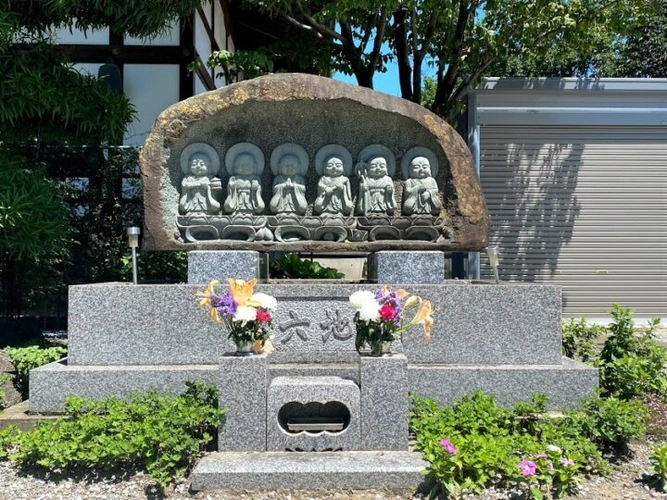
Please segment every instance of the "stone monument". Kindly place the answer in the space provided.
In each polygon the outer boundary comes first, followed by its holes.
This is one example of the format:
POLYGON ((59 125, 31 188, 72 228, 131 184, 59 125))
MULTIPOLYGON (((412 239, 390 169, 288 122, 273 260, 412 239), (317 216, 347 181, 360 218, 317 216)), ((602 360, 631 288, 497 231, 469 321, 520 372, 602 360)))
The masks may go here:
POLYGON ((229 409, 218 431, 219 452, 205 458, 194 471, 193 488, 330 488, 411 487, 419 484, 424 462, 408 449, 408 391, 451 403, 477 389, 493 394, 501 404, 511 405, 539 391, 549 396, 553 409, 576 405, 597 385, 597 371, 561 357, 561 290, 555 286, 444 281, 444 250, 477 251, 487 246, 488 215, 469 151, 455 131, 435 115, 407 101, 317 76, 282 74, 239 83, 176 103, 159 116, 140 157, 145 203, 145 248, 188 251, 188 285, 93 284, 70 287, 68 359, 31 371, 30 410, 55 413, 63 409, 66 395, 101 397, 150 389, 179 393, 187 380, 198 379, 219 385, 221 404, 229 409), (223 330, 196 308, 193 292, 211 280, 259 278, 260 253, 272 251, 368 252, 371 284, 260 284, 257 289, 276 298, 274 353, 240 358, 223 330), (423 346, 417 336, 404 335, 391 356, 373 358, 356 352, 349 296, 360 289, 375 290, 378 284, 398 285, 432 302, 437 313, 430 346, 423 346))

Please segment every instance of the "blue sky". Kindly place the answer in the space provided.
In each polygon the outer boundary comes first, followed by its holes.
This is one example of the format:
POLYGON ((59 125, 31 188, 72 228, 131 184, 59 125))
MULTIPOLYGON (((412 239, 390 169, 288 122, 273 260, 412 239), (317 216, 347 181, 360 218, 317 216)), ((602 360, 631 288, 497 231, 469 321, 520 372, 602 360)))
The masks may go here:
MULTIPOLYGON (((400 89, 398 75, 398 69, 396 64, 389 63, 387 66, 387 71, 384 73, 375 73, 373 80, 374 90, 375 90, 397 96, 400 96, 400 89)), ((340 73, 335 73, 334 79, 348 83, 357 84, 357 81, 354 75, 347 75, 340 73)))

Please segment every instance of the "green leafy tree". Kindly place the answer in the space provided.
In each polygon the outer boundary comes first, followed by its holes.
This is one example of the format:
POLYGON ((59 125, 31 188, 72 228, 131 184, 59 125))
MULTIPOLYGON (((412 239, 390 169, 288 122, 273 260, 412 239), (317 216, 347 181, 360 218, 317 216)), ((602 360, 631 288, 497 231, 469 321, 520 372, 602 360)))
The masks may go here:
POLYGON ((0 88, 0 267, 0 315, 17 318, 22 312, 24 299, 33 289, 58 282, 75 234, 68 231, 69 219, 60 199, 61 185, 45 180, 48 173, 43 157, 55 145, 90 145, 110 144, 122 137, 135 112, 128 98, 114 91, 105 81, 76 72, 63 53, 50 39, 53 28, 73 28, 89 30, 110 26, 113 31, 146 38, 157 35, 171 25, 174 19, 191 14, 203 0, 148 0, 140 2, 128 2, 124 0, 41 0, 37 1, 5 0, 0 9, 0 73, 2 77, 0 88))
POLYGON ((614 44, 607 46, 606 50, 600 56, 601 75, 615 77, 667 77, 667 15, 667 0, 661 0, 657 10, 641 12, 638 18, 634 29, 627 37, 616 40, 614 44))
POLYGON ((547 56, 559 60, 568 55, 587 53, 603 38, 616 39, 625 35, 640 11, 654 8, 655 0, 377 0, 245 0, 245 5, 259 10, 298 28, 315 43, 329 50, 335 70, 355 75, 359 85, 372 88, 375 73, 385 71, 388 61, 395 61, 398 67, 400 92, 403 98, 420 103, 424 68, 429 64, 434 70, 435 91, 429 108, 444 117, 451 118, 460 107, 460 101, 466 90, 476 83, 492 69, 497 76, 514 61, 539 60, 547 56))

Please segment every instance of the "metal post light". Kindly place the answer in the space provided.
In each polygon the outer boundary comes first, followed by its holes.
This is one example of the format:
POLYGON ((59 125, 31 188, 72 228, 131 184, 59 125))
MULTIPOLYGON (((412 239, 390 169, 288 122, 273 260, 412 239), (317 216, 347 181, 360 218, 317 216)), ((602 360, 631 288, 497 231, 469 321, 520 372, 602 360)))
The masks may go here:
POLYGON ((497 246, 490 246, 486 248, 486 252, 488 256, 490 264, 494 272, 495 280, 497 284, 500 282, 498 269, 499 263, 499 251, 497 246))
POLYGON ((132 257, 133 279, 133 283, 138 285, 137 266, 136 250, 139 242, 139 236, 141 232, 140 227, 127 227, 128 243, 132 250, 132 257))

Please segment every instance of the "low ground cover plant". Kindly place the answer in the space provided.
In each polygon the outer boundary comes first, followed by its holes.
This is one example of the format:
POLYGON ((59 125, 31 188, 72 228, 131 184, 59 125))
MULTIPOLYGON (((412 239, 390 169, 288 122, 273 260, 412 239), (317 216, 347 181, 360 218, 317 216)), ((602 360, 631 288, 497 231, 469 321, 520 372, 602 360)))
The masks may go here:
POLYGON ((64 346, 54 345, 45 346, 42 342, 34 342, 27 345, 18 347, 6 347, 3 350, 11 359, 16 369, 16 375, 14 378, 14 384, 16 388, 21 394, 24 399, 28 397, 29 374, 30 370, 38 367, 64 358, 67 354, 67 350, 64 346))
POLYGON ((106 471, 120 467, 132 470, 145 470, 158 485, 163 487, 184 474, 193 464, 195 459, 213 439, 224 411, 218 408, 217 388, 199 382, 187 383, 187 390, 180 396, 169 396, 151 392, 133 395, 126 401, 113 397, 103 400, 90 400, 72 397, 67 399, 66 418, 43 422, 33 431, 19 432, 13 427, 0 432, 0 459, 7 458, 24 467, 36 467, 56 472, 80 474, 106 471))
POLYGON ((637 409, 636 403, 615 399, 609 400, 597 397, 586 403, 584 410, 566 412, 564 416, 550 417, 545 412, 547 400, 543 395, 534 395, 531 403, 521 403, 510 409, 499 407, 491 396, 476 391, 472 396, 463 398, 451 407, 439 407, 433 400, 413 396, 410 426, 415 435, 416 445, 430 465, 427 471, 431 496, 456 497, 466 492, 476 492, 493 487, 514 490, 532 498, 562 497, 586 475, 605 471, 608 467, 601 452, 609 442, 625 442, 643 431, 643 416, 633 414, 637 409))

